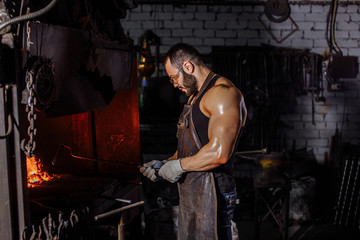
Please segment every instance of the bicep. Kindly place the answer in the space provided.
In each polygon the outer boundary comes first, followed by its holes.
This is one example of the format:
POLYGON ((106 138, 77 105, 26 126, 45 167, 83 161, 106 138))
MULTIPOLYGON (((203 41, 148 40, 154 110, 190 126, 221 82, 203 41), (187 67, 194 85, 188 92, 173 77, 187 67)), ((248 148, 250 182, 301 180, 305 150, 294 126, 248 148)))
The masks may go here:
POLYGON ((227 155, 231 154, 235 145, 242 123, 241 114, 242 116, 241 107, 240 109, 241 96, 237 90, 233 88, 221 87, 214 90, 205 103, 210 114, 209 126, 208 130, 209 138, 210 142, 216 142, 223 153, 227 155))

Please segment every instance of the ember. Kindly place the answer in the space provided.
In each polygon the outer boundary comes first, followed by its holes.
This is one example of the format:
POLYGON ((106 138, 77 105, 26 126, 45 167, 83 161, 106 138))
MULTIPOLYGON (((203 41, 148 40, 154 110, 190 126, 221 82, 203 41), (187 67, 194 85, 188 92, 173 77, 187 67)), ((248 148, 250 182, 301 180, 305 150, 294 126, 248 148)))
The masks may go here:
POLYGON ((28 186, 29 188, 33 188, 45 181, 49 181, 56 177, 55 175, 51 175, 46 172, 41 171, 41 168, 40 159, 36 159, 35 157, 27 157, 27 178, 28 186))

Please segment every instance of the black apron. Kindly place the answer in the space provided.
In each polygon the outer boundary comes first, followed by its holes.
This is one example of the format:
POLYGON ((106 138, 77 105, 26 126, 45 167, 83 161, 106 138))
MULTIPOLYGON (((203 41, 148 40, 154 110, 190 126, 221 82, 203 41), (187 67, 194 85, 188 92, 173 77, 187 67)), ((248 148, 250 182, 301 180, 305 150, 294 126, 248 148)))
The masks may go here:
MULTIPOLYGON (((207 240, 218 239, 217 234, 217 201, 214 177, 213 172, 186 172, 178 182, 179 198, 178 240, 207 240)), ((193 123, 192 116, 192 109, 196 99, 190 99, 184 107, 183 111, 179 119, 177 134, 178 140, 178 149, 177 156, 181 158, 195 155, 202 147, 201 143, 193 123)), ((207 77, 197 96, 200 96, 215 74, 212 71, 207 77)))

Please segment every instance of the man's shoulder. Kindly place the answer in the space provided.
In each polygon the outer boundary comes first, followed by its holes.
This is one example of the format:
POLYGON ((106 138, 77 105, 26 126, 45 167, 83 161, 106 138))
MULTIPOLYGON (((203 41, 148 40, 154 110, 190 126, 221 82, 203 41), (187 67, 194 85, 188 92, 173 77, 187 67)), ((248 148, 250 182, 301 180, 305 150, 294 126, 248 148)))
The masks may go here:
POLYGON ((217 79, 213 86, 210 88, 207 94, 210 97, 218 97, 218 95, 222 95, 224 97, 232 97, 233 95, 237 95, 242 96, 241 92, 240 91, 230 80, 225 77, 219 77, 221 78, 217 79))
POLYGON ((203 99, 202 103, 206 106, 204 107, 210 106, 216 103, 220 104, 221 103, 230 103, 232 104, 241 101, 242 95, 238 88, 236 88, 236 87, 232 82, 225 78, 219 78, 215 83, 206 93, 203 98, 203 99))

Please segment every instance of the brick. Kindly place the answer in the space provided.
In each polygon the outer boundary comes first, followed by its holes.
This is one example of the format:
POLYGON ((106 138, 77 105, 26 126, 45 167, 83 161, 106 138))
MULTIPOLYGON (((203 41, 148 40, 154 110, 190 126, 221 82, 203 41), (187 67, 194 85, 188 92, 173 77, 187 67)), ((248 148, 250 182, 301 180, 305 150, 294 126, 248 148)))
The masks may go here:
MULTIPOLYGON (((337 14, 345 13, 347 8, 348 7, 341 6, 343 5, 338 5, 337 14)), ((350 6, 351 8, 351 5, 350 6)))
POLYGON ((161 40, 161 44, 165 45, 169 45, 171 46, 177 43, 181 42, 181 38, 177 37, 178 38, 174 37, 170 37, 172 38, 162 38, 161 40))
MULTIPOLYGON (((305 128, 305 123, 303 122, 294 122, 293 127, 295 130, 301 130, 305 128)), ((289 125, 291 126, 290 123, 289 125)))
POLYGON ((296 12, 292 12, 290 15, 290 16, 295 22, 300 21, 304 21, 305 19, 305 15, 304 13, 296 12))
POLYGON ((187 12, 196 12, 197 6, 195 5, 190 4, 186 4, 184 9, 186 13, 187 12))
POLYGON ((204 39, 204 43, 205 45, 214 46, 223 46, 224 44, 224 39, 222 38, 206 38, 204 39))
POLYGON ((245 5, 243 6, 243 10, 244 12, 248 12, 252 13, 254 10, 253 6, 251 6, 247 5, 249 6, 245 5))
POLYGON ((203 39, 199 38, 193 38, 187 37, 189 38, 183 38, 183 42, 186 43, 190 44, 194 46, 203 44, 203 39))
POLYGON ((170 29, 157 29, 155 33, 157 35, 162 38, 163 37, 169 37, 171 36, 171 32, 170 29))
POLYGON ((125 22, 121 22, 121 24, 124 30, 125 29, 138 29, 142 27, 141 21, 129 21, 125 22))
POLYGON ((341 21, 346 22, 350 21, 350 15, 346 13, 340 13, 339 15, 339 12, 336 16, 336 21, 339 22, 341 21))
POLYGON ((358 14, 352 14, 350 17, 350 21, 355 22, 356 22, 360 21, 360 15, 358 14))
POLYGON ((289 30, 294 29, 294 25, 289 21, 285 21, 281 23, 275 23, 271 22, 270 25, 270 29, 281 30, 289 30))
POLYGON ((338 124, 335 122, 327 122, 326 125, 326 129, 330 130, 334 130, 338 128, 338 124))
POLYGON ((231 11, 237 13, 239 13, 243 12, 243 6, 232 6, 231 11))
POLYGON ((233 21, 237 19, 237 13, 220 13, 216 15, 216 20, 219 21, 233 21))
POLYGON ((281 37, 284 38, 288 36, 289 38, 294 39, 302 38, 303 36, 303 32, 298 30, 299 31, 292 32, 294 31, 286 30, 282 30, 281 33, 281 37))
POLYGON ((145 11, 149 12, 153 10, 153 5, 146 4, 142 4, 144 5, 141 5, 142 12, 147 12, 145 11))
POLYGON ((203 30, 199 29, 199 30, 194 31, 194 36, 197 37, 203 37, 201 38, 208 37, 213 37, 215 36, 215 32, 212 30, 203 30))
POLYGON ((350 38, 355 38, 356 39, 360 38, 360 31, 349 31, 350 38))
POLYGON ((205 21, 204 26, 205 29, 225 29, 225 27, 226 23, 223 21, 205 21))
POLYGON ((248 28, 253 30, 256 29, 254 30, 264 29, 264 26, 258 21, 250 21, 248 24, 248 28))
POLYGON ((139 5, 139 6, 133 9, 129 10, 129 14, 141 12, 142 10, 141 5, 139 5))
POLYGON ((142 35, 144 31, 143 29, 129 29, 128 32, 131 37, 135 39, 136 39, 142 35))
POLYGON ((208 7, 208 11, 211 12, 220 12, 220 6, 218 5, 211 5, 209 6, 208 7))
POLYGON ((315 130, 309 130, 305 129, 303 130, 298 132, 298 137, 303 138, 311 139, 312 138, 319 138, 319 131, 315 130))
MULTIPOLYGON (((162 25, 162 22, 158 23, 156 23, 153 21, 143 21, 142 24, 143 29, 155 29, 155 25, 156 26, 155 24, 160 24, 162 25)), ((157 26, 160 27, 161 27, 161 26, 157 26)))
POLYGON ((255 5, 253 11, 257 13, 263 13, 264 11, 264 7, 260 5, 257 5, 256 7, 255 5))
POLYGON ((327 23, 325 22, 315 22, 314 25, 314 30, 324 30, 326 29, 327 23))
POLYGON ((335 31, 335 38, 337 41, 341 41, 345 39, 348 39, 349 37, 349 31, 335 31))
POLYGON ((353 56, 360 56, 360 49, 358 48, 350 48, 348 52, 348 55, 353 56))
POLYGON ((187 28, 198 29, 202 29, 204 25, 203 21, 182 21, 182 26, 184 29, 187 28))
POLYGON ((320 13, 327 12, 326 10, 325 12, 325 7, 320 5, 312 5, 311 8, 311 13, 320 13))
POLYGON ((265 43, 267 43, 263 41, 265 40, 259 39, 248 39, 247 42, 247 46, 260 46, 265 43))
POLYGON ((220 38, 235 38, 236 36, 236 31, 232 30, 216 30, 215 33, 215 37, 220 38))
POLYGON ((325 119, 328 122, 341 122, 343 119, 343 115, 340 113, 328 113, 330 114, 326 114, 325 119))
POLYGON ((359 30, 359 25, 357 23, 353 22, 337 22, 336 26, 336 30, 359 30))
POLYGON ((350 14, 355 13, 359 13, 359 6, 348 6, 346 10, 347 13, 352 13, 350 14))
POLYGON ((323 157, 325 152, 328 152, 329 151, 329 147, 327 146, 315 146, 316 148, 316 153, 319 154, 319 158, 323 157))
POLYGON ((304 38, 307 39, 317 39, 321 38, 320 39, 325 37, 325 35, 324 31, 304 31, 304 38))
POLYGON ((318 21, 322 22, 326 22, 327 18, 326 14, 313 13, 311 14, 305 14, 305 21, 309 21, 314 22, 318 21))
POLYGON ((194 19, 194 13, 190 12, 185 12, 187 13, 174 13, 173 18, 175 20, 190 20, 194 19))
POLYGON ((238 15, 238 20, 241 21, 258 21, 258 19, 257 15, 253 14, 245 13, 241 13, 239 14, 238 15))
POLYGON ((135 13, 131 14, 130 19, 131 21, 142 20, 148 20, 153 18, 151 17, 150 13, 144 12, 140 12, 142 13, 135 13))
MULTIPOLYGON (((320 51, 324 51, 324 46, 327 46, 327 40, 325 39, 316 39, 312 42, 314 42, 313 46, 316 48, 317 47, 322 47, 322 50, 320 51)), ((313 47, 312 51, 312 53, 314 49, 313 47)))
POLYGON ((172 30, 172 36, 177 37, 188 37, 193 36, 193 30, 191 29, 176 29, 172 30))
POLYGON ((315 28, 314 27, 314 23, 312 22, 296 22, 296 25, 297 23, 299 29, 302 30, 319 30, 315 28))
POLYGON ((173 4, 168 4, 161 6, 163 7, 163 11, 166 12, 172 12, 170 13, 174 12, 175 9, 173 4))
POLYGON ((226 24, 226 29, 245 29, 248 25, 248 23, 244 21, 239 22, 237 21, 227 21, 226 24))
POLYGON ((321 138, 317 139, 309 139, 307 142, 308 145, 310 146, 321 147, 325 147, 329 146, 329 140, 326 138, 321 138))
POLYGON ((320 138, 330 138, 335 135, 335 130, 329 129, 325 130, 323 130, 319 132, 320 138))
POLYGON ((215 13, 207 12, 199 12, 201 13, 196 13, 194 17, 195 19, 200 20, 209 20, 207 21, 215 20, 215 13))
POLYGON ((291 9, 293 12, 297 12, 310 13, 311 9, 310 10, 310 5, 291 5, 291 9))
POLYGON ((171 13, 158 13, 157 15, 157 19, 160 20, 172 20, 173 18, 173 14, 171 13))
POLYGON ((304 124, 304 128, 307 129, 321 130, 326 129, 326 123, 324 122, 317 121, 317 123, 316 121, 314 125, 312 122, 305 122, 304 124))
POLYGON ((292 42, 293 45, 291 45, 295 48, 307 48, 311 49, 313 46, 313 41, 308 39, 293 39, 292 42))
POLYGON ((324 121, 326 116, 322 114, 315 114, 314 112, 314 115, 311 113, 307 114, 302 114, 302 119, 304 122, 308 122, 312 123, 312 119, 314 118, 315 122, 318 121, 324 121))
POLYGON ((165 20, 167 21, 163 21, 164 27, 165 28, 173 29, 176 28, 181 28, 182 26, 180 21, 171 21, 165 20))
POLYGON ((207 12, 207 5, 197 5, 197 12, 207 12))
POLYGON ((223 13, 231 13, 231 6, 229 6, 221 5, 220 7, 220 11, 218 12, 223 13))
POLYGON ((247 43, 246 39, 235 38, 233 39, 225 39, 225 41, 224 45, 227 46, 242 46, 246 45, 246 41, 247 43))
POLYGON ((258 31, 254 30, 238 30, 237 32, 237 36, 240 38, 255 38, 259 36, 259 35, 258 31))
POLYGON ((340 44, 339 42, 338 44, 341 49, 343 47, 347 48, 358 47, 359 45, 357 40, 342 40, 340 44))

